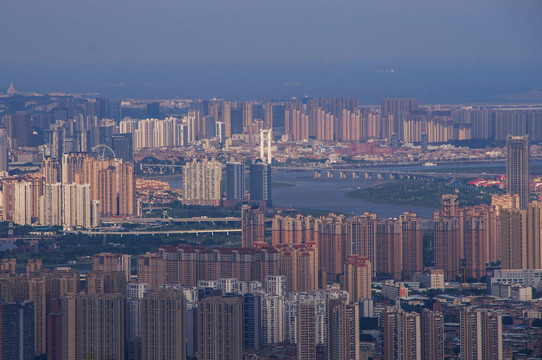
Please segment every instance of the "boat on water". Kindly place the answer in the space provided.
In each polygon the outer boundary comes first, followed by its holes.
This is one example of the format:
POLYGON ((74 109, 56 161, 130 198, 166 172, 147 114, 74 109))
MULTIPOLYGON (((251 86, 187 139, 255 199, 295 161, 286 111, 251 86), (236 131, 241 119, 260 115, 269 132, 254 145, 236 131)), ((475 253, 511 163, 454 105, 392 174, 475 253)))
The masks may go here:
POLYGON ((437 164, 432 162, 427 162, 421 165, 427 167, 432 167, 437 166, 437 164))

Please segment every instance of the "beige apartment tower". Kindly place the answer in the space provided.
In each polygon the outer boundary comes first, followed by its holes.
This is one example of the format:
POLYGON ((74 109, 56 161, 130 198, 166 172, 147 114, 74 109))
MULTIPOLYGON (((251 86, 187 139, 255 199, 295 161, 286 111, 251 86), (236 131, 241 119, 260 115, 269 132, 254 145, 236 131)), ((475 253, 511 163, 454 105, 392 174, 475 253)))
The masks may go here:
POLYGON ((243 300, 239 297, 209 297, 200 301, 198 307, 198 355, 200 360, 242 360, 243 335, 243 300))
POLYGON ((421 314, 421 324, 422 346, 422 359, 427 360, 444 360, 444 317, 442 313, 434 312, 427 309, 424 309, 421 314))
POLYGON ((142 360, 182 360, 186 359, 186 306, 183 294, 179 291, 171 289, 163 289, 161 290, 152 290, 146 294, 142 302, 142 316, 141 320, 142 328, 142 360))
POLYGON ((380 351, 382 360, 398 360, 396 359, 422 360, 422 349, 420 319, 420 315, 416 313, 406 312, 402 310, 398 310, 388 307, 381 315, 381 329, 382 343, 380 351))
POLYGON ((315 311, 316 311, 314 303, 308 300, 300 302, 298 306, 298 322, 296 330, 297 332, 297 360, 311 360, 316 359, 316 346, 315 311))
POLYGON ((366 299, 371 298, 371 290, 372 268, 371 263, 368 258, 355 255, 351 255, 347 260, 344 266, 344 274, 342 278, 342 288, 348 292, 350 302, 356 302, 362 299, 366 299))
POLYGON ((99 359, 123 359, 125 354, 125 301, 124 296, 117 294, 86 295, 82 294, 66 296, 61 303, 61 358, 65 360, 84 360, 92 358, 99 359))
POLYGON ((489 360, 503 360, 502 327, 502 322, 501 315, 496 312, 481 309, 465 308, 460 311, 460 360, 476 360, 480 359, 489 360))
POLYGON ((265 214, 263 210, 253 207, 249 205, 243 205, 241 211, 242 237, 242 248, 249 248, 254 246, 254 244, 265 244, 265 214))
POLYGON ((359 325, 359 306, 357 303, 349 304, 341 300, 330 300, 328 310, 328 359, 333 360, 360 360, 359 325))

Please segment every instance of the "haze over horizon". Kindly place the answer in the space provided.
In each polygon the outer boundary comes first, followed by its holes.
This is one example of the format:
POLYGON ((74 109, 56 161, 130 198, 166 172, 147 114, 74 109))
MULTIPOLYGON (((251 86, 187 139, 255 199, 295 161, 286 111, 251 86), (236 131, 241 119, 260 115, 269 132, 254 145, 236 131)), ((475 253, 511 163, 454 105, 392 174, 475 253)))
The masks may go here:
POLYGON ((408 2, 397 0, 358 2, 347 0, 327 2, 277 0, 273 2, 234 0, 226 2, 215 0, 182 2, 170 0, 146 1, 83 1, 56 0, 48 2, 17 1, 3 4, 0 18, 0 78, 0 87, 7 87, 12 80, 18 88, 33 91, 97 92, 116 98, 137 97, 153 98, 174 97, 279 98, 304 95, 319 96, 357 96, 364 103, 372 103, 385 96, 419 97, 426 102, 460 102, 537 101, 542 98, 536 90, 542 87, 542 45, 541 0, 528 0, 519 2, 482 0, 474 3, 464 0, 454 2, 419 0, 408 2), (395 71, 379 73, 379 69, 395 71))

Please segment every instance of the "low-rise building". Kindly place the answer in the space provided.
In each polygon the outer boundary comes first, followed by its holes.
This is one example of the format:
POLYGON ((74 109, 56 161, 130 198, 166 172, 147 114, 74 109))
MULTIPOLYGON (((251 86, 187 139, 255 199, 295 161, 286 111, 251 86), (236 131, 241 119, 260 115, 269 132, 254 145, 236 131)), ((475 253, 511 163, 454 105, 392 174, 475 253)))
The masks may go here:
POLYGON ((441 269, 432 269, 422 273, 418 273, 414 274, 414 281, 420 282, 425 288, 436 289, 444 289, 445 286, 444 281, 444 271, 441 269))
POLYGON ((398 298, 406 298, 409 296, 408 289, 403 283, 392 281, 394 280, 387 280, 382 285, 382 290, 381 294, 388 299, 392 300, 396 300, 398 298))

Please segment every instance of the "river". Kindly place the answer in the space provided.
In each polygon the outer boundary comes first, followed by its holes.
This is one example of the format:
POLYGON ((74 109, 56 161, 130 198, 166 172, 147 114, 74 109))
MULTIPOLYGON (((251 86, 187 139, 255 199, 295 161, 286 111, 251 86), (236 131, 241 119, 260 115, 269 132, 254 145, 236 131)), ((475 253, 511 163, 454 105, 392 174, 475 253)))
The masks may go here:
MULTIPOLYGON (((348 215, 358 215, 366 211, 377 212, 381 218, 396 217, 406 211, 417 212, 423 219, 432 219, 435 208, 380 204, 368 202, 360 199, 347 197, 346 192, 363 187, 373 186, 382 182, 382 180, 353 179, 349 178, 345 179, 326 179, 323 171, 321 179, 315 179, 312 171, 292 171, 273 172, 273 182, 287 184, 291 186, 273 187, 272 192, 273 203, 277 207, 286 207, 312 209, 339 212, 348 215)), ((383 171, 390 170, 405 172, 414 171, 441 171, 448 168, 452 172, 456 172, 460 169, 464 169, 466 173, 475 172, 477 168, 494 168, 498 172, 504 173, 505 161, 482 163, 448 164, 430 168, 418 165, 394 166, 363 168, 366 170, 379 170, 383 171)), ((181 176, 167 180, 172 187, 182 187, 181 176)), ((532 161, 531 166, 542 167, 542 161, 532 161)))

